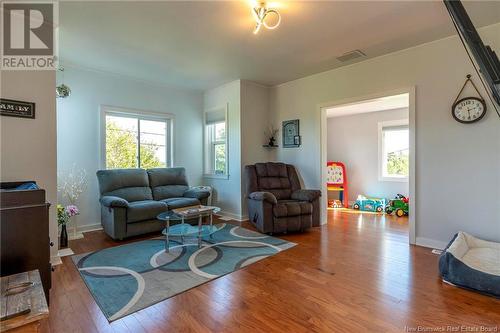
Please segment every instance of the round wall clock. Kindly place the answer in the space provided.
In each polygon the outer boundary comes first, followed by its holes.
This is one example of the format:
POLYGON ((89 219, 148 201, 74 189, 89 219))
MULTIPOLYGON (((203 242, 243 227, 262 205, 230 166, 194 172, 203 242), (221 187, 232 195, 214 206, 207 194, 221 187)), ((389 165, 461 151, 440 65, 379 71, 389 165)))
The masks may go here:
POLYGON ((480 120, 485 115, 486 111, 486 106, 485 102, 481 98, 473 97, 465 97, 455 102, 452 107, 452 115, 455 120, 461 123, 473 123, 480 120))

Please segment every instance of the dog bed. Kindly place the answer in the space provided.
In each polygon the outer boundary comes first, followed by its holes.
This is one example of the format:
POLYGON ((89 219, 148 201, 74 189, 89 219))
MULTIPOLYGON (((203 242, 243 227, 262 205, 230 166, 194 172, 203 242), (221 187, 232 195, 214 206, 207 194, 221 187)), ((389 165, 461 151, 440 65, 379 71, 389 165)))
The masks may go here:
POLYGON ((464 232, 458 232, 440 256, 439 261, 439 268, 443 281, 450 284, 469 289, 500 298, 500 243, 491 242, 479 239, 464 232))

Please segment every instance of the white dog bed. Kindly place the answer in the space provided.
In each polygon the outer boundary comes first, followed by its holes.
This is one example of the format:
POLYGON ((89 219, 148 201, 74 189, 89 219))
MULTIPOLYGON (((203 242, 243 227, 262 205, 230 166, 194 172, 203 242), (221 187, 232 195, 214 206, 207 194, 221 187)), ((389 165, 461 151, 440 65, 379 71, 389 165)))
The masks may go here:
POLYGON ((458 232, 439 258, 439 269, 444 282, 477 291, 500 298, 500 243, 491 242, 479 239, 463 232, 458 232))

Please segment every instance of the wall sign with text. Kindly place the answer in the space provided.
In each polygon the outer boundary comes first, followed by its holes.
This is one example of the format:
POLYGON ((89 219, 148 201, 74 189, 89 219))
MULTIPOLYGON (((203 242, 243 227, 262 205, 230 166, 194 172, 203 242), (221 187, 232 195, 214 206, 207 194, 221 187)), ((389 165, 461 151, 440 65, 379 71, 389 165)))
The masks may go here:
POLYGON ((35 103, 5 99, 1 98, 0 101, 0 113, 2 116, 6 116, 35 119, 35 103))

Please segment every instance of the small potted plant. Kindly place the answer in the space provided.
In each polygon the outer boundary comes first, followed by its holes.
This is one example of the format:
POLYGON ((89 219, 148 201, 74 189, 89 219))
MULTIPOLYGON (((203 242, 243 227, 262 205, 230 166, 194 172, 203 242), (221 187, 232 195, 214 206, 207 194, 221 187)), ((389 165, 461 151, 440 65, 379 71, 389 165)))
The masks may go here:
POLYGON ((60 238, 59 242, 60 248, 66 248, 68 245, 68 237, 66 225, 69 223, 71 217, 79 215, 79 211, 76 205, 69 205, 65 207, 59 204, 57 206, 57 217, 58 223, 61 227, 61 231, 60 238))

